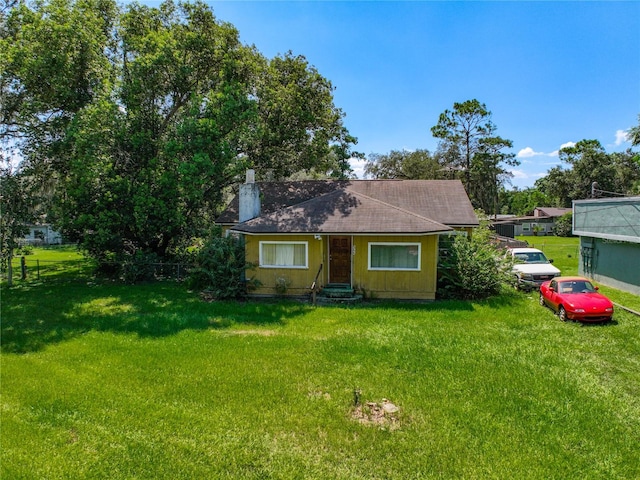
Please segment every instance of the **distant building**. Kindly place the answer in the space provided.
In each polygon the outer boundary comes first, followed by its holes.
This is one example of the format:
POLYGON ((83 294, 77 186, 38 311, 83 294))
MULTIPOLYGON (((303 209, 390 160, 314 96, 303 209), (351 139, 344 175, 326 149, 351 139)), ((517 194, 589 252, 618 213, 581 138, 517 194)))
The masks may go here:
POLYGON ((627 197, 623 198, 605 198, 573 201, 573 233, 580 237, 579 273, 603 284, 640 295, 640 197, 627 197))
POLYGON ((572 208, 536 207, 532 215, 517 217, 513 216, 509 217, 499 216, 492 223, 497 234, 508 237, 539 235, 539 236, 554 235, 556 222, 557 218, 571 212, 572 208))
POLYGON ((29 230, 20 240, 20 244, 37 245, 47 245, 62 244, 62 237, 60 233, 54 230, 50 224, 39 224, 37 225, 26 225, 29 230))
POLYGON ((573 211, 571 208, 566 208, 544 207, 536 207, 533 213, 533 217, 538 218, 542 217, 549 218, 557 218, 562 216, 573 211))

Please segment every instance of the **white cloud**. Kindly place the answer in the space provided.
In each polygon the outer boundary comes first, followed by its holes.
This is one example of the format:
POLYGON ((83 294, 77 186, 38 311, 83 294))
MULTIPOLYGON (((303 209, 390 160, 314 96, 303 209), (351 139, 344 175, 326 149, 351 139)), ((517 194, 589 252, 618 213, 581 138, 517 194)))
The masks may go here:
POLYGON ((517 157, 522 158, 528 158, 541 155, 545 155, 544 153, 540 152, 535 152, 533 148, 529 147, 525 147, 527 148, 522 149, 517 153, 517 157))
POLYGON ((365 179, 366 177, 364 173, 364 169, 366 165, 367 161, 366 159, 362 159, 354 157, 349 159, 350 165, 354 173, 358 179, 365 179))
POLYGON ((615 146, 619 146, 623 143, 625 143, 629 141, 628 136, 626 131, 624 130, 617 130, 615 136, 616 140, 614 141, 615 146))
MULTIPOLYGON (((562 144, 558 150, 555 150, 549 153, 535 151, 533 148, 529 147, 522 149, 515 155, 519 158, 529 158, 539 156, 558 157, 560 149, 575 146, 575 142, 567 142, 562 144)), ((526 161, 522 163, 527 163, 526 161)))

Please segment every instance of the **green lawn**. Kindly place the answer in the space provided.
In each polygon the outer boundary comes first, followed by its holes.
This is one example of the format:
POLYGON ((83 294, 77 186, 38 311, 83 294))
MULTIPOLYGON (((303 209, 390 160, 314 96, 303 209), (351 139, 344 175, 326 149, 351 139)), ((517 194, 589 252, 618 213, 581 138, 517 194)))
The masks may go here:
MULTIPOLYGON (((59 279, 63 277, 67 279, 72 279, 88 275, 92 269, 92 263, 82 256, 75 246, 53 246, 46 248, 33 248, 33 252, 24 256, 27 267, 27 281, 32 282, 40 280, 45 280, 53 278, 59 279)), ((17 255, 12 260, 14 282, 21 282, 21 255, 17 255)), ((3 277, 3 281, 7 279, 3 277)))
POLYGON ((378 304, 347 308, 318 307, 282 302, 205 303, 176 283, 131 286, 94 282, 51 282, 25 283, 2 291, 0 478, 81 478, 396 479, 417 478, 640 479, 640 318, 619 310, 612 324, 591 326, 560 322, 550 311, 537 305, 537 295, 512 292, 486 302, 438 302, 431 304, 378 304), (361 403, 391 401, 400 411, 378 420, 354 409, 354 392, 360 390, 361 403))

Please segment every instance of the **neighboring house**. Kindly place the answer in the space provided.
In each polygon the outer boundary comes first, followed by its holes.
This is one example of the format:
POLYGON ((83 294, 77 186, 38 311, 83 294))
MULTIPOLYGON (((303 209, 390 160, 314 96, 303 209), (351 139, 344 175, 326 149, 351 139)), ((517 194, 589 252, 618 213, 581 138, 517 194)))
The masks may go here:
POLYGON ((536 207, 533 212, 533 215, 519 217, 503 218, 499 217, 495 220, 492 223, 497 234, 508 237, 513 238, 521 235, 526 236, 537 235, 542 236, 554 234, 555 230, 556 219, 572 211, 572 208, 536 207))
POLYGON ((580 236, 579 273, 603 284, 640 295, 640 197, 627 197, 623 198, 607 198, 573 201, 573 234, 580 236))
POLYGON ((456 180, 362 180, 336 181, 326 180, 253 183, 252 174, 248 174, 247 183, 240 186, 240 192, 215 222, 244 237, 247 260, 257 266, 248 275, 260 281, 261 286, 253 293, 257 295, 285 294, 298 296, 308 294, 312 285, 343 284, 376 298, 435 300, 439 237, 462 231, 468 232, 479 223, 461 182, 456 180))
POLYGON ((544 207, 535 207, 533 213, 533 217, 538 218, 551 218, 555 219, 573 211, 571 208, 566 208, 544 207))
POLYGON ((25 236, 19 239, 19 244, 40 245, 45 245, 62 244, 62 238, 60 233, 54 230, 50 224, 39 224, 37 225, 27 225, 28 231, 25 236))

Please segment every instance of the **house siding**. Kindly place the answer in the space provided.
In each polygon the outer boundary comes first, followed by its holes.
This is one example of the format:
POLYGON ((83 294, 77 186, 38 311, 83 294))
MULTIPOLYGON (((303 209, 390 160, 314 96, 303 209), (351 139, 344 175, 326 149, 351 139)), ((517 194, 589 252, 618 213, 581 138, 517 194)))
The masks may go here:
POLYGON ((356 288, 365 292, 368 297, 375 298, 386 298, 426 300, 435 300, 437 273, 437 254, 438 236, 434 235, 424 236, 364 236, 354 237, 355 253, 353 267, 353 283, 356 288), (368 248, 369 242, 421 243, 420 271, 383 271, 369 270, 368 248))
POLYGON ((582 275, 590 277, 599 283, 640 295, 640 243, 640 235, 637 228, 640 223, 640 197, 626 197, 624 198, 608 198, 577 200, 573 201, 573 234, 580 236, 580 248, 579 271, 582 275))
POLYGON ((579 273, 605 285, 640 295, 640 244, 589 237, 580 237, 580 246, 579 273))
POLYGON ((23 244, 38 245, 47 245, 62 244, 62 238, 61 234, 48 225, 30 225, 28 227, 29 231, 23 238, 19 239, 19 243, 23 244))
MULTIPOLYGON (((385 298, 427 300, 435 300, 437 275, 437 253, 438 235, 415 236, 363 235, 352 237, 352 286, 370 298, 385 298), (369 270, 369 245, 373 243, 419 243, 421 246, 420 271, 386 271, 369 270)), ((323 267, 318 279, 318 285, 323 286, 328 283, 329 270, 328 245, 330 235, 323 235, 317 240, 314 235, 245 235, 246 259, 257 267, 247 272, 247 277, 260 281, 260 287, 253 291, 251 295, 262 296, 284 295, 289 296, 302 296, 310 293, 310 288, 322 263, 323 267), (259 266, 260 241, 308 242, 308 268, 267 268, 259 266), (284 293, 278 291, 277 284, 284 279, 288 286, 284 293)))
MULTIPOLYGON (((310 293, 310 288, 321 264, 326 265, 326 252, 325 240, 316 240, 313 235, 246 235, 245 239, 246 259, 256 267, 247 272, 247 278, 258 280, 261 286, 251 293, 259 296, 270 295, 303 296, 310 293), (306 268, 287 268, 259 267, 260 241, 293 242, 306 242, 308 246, 308 264, 306 268), (288 285, 285 293, 279 292, 276 287, 279 281, 284 281, 288 285)), ((323 269, 318 280, 322 284, 326 283, 326 268, 323 269)))

